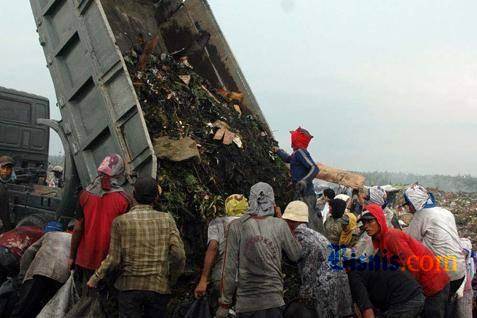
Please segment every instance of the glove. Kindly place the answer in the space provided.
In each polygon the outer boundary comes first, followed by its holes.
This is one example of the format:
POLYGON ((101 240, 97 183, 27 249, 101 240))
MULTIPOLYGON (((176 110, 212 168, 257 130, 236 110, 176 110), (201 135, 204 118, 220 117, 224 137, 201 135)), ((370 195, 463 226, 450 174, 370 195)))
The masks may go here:
POLYGON ((225 308, 219 305, 219 308, 217 309, 215 317, 218 318, 227 318, 229 313, 229 308, 225 308))
POLYGON ((295 186, 296 191, 300 193, 301 193, 305 190, 307 185, 305 181, 301 180, 302 181, 297 182, 295 186))

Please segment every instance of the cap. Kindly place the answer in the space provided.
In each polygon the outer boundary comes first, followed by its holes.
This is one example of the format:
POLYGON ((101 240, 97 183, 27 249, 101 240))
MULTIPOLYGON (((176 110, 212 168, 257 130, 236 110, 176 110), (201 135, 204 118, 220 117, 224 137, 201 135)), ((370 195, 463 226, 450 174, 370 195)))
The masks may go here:
POLYGON ((348 195, 344 194, 339 194, 335 196, 334 199, 339 199, 344 201, 346 202, 351 198, 348 195))
POLYGON ((14 159, 8 156, 1 156, 0 159, 0 167, 3 167, 9 165, 13 166, 15 163, 14 159))
POLYGON ((375 219, 377 218, 369 212, 368 211, 364 211, 360 218, 360 221, 363 221, 375 219))
POLYGON ((287 206, 283 214, 282 218, 288 220, 292 221, 308 223, 308 208, 307 204, 301 201, 291 201, 287 206))
POLYGON ((53 167, 52 171, 55 172, 57 172, 62 173, 63 171, 63 167, 62 167, 58 165, 54 167, 53 167))

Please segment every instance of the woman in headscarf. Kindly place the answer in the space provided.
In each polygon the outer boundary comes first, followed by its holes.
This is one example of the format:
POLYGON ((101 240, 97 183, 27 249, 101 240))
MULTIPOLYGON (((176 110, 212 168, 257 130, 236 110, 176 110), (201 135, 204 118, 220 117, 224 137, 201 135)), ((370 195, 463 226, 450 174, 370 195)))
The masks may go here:
POLYGON ((286 208, 282 218, 286 220, 290 229, 302 247, 302 257, 298 263, 301 280, 299 296, 304 303, 315 310, 317 317, 324 318, 344 317, 352 315, 352 298, 347 275, 344 271, 333 269, 329 261, 329 256, 332 251, 331 244, 323 235, 313 230, 309 229, 306 225, 308 221, 308 208, 306 204, 300 201, 292 201, 286 208))
POLYGON ((401 229, 398 218, 393 210, 387 207, 387 195, 386 191, 382 188, 378 186, 374 186, 369 188, 369 192, 368 199, 369 204, 377 204, 383 209, 388 227, 392 227, 397 229, 401 229))
POLYGON ((97 170, 98 175, 86 189, 81 192, 79 198, 79 209, 71 243, 70 262, 71 266, 75 265, 75 272, 80 283, 83 289, 83 293, 87 293, 86 283, 90 277, 108 254, 110 238, 111 224, 116 217, 128 211, 132 203, 130 196, 126 193, 122 186, 125 182, 124 167, 123 159, 117 154, 110 154, 104 158, 97 170))
POLYGON ((211 282, 211 288, 209 288, 209 302, 213 309, 216 309, 218 304, 219 288, 223 263, 223 257, 225 249, 225 241, 228 224, 237 219, 248 210, 248 203, 247 198, 240 194, 232 194, 225 201, 225 215, 217 217, 210 222, 208 228, 207 249, 204 260, 204 265, 199 283, 196 288, 194 294, 197 299, 205 295, 207 291, 207 285, 211 282))
POLYGON ((356 241, 358 232, 356 234, 357 224, 357 219, 355 215, 350 212, 351 203, 351 199, 348 195, 344 194, 340 194, 336 196, 335 195, 335 199, 343 200, 346 204, 346 208, 344 213, 342 217, 342 221, 343 225, 342 230, 339 241, 339 246, 345 246, 349 247, 353 246, 356 241))

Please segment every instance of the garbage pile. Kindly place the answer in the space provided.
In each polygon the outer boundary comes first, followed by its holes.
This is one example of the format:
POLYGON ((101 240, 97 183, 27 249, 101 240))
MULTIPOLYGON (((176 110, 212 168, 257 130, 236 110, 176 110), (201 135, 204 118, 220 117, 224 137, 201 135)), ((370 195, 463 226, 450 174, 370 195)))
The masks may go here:
POLYGON ((454 213, 459 233, 461 237, 468 237, 472 242, 474 250, 477 248, 477 193, 472 193, 460 192, 456 193, 450 192, 445 192, 437 190, 432 190, 435 196, 439 205, 454 213))
POLYGON ((206 79, 197 74, 185 56, 177 57, 164 54, 143 53, 133 49, 125 58, 131 78, 144 113, 148 128, 158 159, 158 179, 163 190, 159 209, 169 212, 175 217, 187 249, 189 270, 197 271, 201 263, 206 241, 206 222, 223 213, 224 200, 229 194, 240 193, 248 195, 250 187, 258 181, 268 182, 276 191, 277 204, 282 206, 292 198, 287 186, 289 182, 288 170, 284 163, 272 153, 271 148, 277 144, 266 128, 242 103, 243 95, 239 92, 231 92, 222 88, 216 89, 210 86, 206 79))

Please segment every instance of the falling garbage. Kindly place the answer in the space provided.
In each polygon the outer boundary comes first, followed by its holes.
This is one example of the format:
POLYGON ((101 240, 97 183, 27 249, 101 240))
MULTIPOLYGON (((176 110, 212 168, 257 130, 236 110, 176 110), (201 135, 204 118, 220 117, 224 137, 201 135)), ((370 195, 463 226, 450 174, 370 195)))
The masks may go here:
POLYGON ((198 272, 202 264, 202 259, 205 248, 207 222, 223 212, 224 200, 228 195, 235 193, 243 193, 247 195, 251 186, 259 181, 267 182, 274 187, 278 204, 282 206, 291 200, 289 189, 288 167, 269 150, 278 144, 268 132, 267 127, 250 112, 242 102, 243 93, 230 91, 222 87, 216 88, 197 73, 186 57, 178 58, 167 54, 156 55, 147 50, 147 61, 133 49, 125 60, 143 110, 148 129, 158 160, 158 179, 163 189, 159 209, 171 213, 176 219, 185 243, 189 261, 188 268, 191 272, 198 272))

